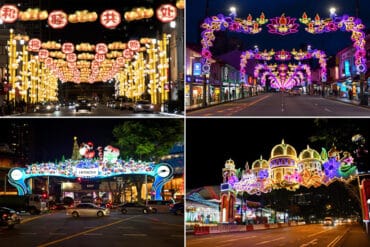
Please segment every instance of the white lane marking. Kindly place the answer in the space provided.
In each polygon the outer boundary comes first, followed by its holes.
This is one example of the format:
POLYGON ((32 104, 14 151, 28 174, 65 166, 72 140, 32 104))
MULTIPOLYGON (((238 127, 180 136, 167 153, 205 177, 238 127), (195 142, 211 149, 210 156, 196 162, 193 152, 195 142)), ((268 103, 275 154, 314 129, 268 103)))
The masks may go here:
POLYGON ((274 239, 261 242, 256 244, 256 245, 260 245, 268 243, 275 241, 281 240, 286 238, 282 237, 281 237, 279 238, 274 239))
POLYGON ((318 239, 314 239, 309 242, 305 244, 303 244, 299 247, 304 247, 312 245, 317 245, 318 244, 317 240, 318 242, 318 239))
POLYGON ((337 236, 334 240, 327 245, 327 247, 331 247, 336 245, 335 244, 341 239, 341 236, 337 236))
POLYGON ((229 240, 219 241, 221 243, 226 242, 230 242, 237 241, 243 239, 255 238, 257 236, 248 236, 250 237, 246 237, 234 238, 229 240))
POLYGON ((325 230, 312 234, 308 235, 308 237, 312 237, 319 234, 332 230, 333 229, 327 229, 329 230, 325 230))

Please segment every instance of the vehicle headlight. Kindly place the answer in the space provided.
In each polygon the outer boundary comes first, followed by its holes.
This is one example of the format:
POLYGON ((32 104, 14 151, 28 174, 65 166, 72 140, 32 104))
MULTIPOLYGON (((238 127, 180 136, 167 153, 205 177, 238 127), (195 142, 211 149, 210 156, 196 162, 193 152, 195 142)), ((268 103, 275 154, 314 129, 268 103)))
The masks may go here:
POLYGON ((153 109, 154 107, 154 105, 150 105, 150 108, 153 109))
POLYGON ((142 105, 139 105, 136 107, 141 108, 142 108, 142 105))
POLYGON ((48 110, 52 109, 50 108, 52 107, 48 105, 46 108, 48 110))
POLYGON ((87 105, 87 106, 91 106, 91 103, 90 103, 88 104, 87 105))

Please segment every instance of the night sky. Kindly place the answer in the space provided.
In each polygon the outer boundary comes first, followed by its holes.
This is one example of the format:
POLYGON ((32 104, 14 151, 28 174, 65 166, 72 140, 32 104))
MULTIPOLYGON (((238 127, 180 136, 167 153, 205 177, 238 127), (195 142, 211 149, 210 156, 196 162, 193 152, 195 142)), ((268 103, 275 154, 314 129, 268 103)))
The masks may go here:
MULTIPOLYGON (((222 182, 222 169, 226 161, 231 158, 235 162, 236 168, 244 169, 247 160, 250 167, 255 160, 259 159, 261 155, 267 161, 270 157, 270 153, 273 147, 281 143, 282 139, 288 144, 292 145, 296 149, 297 155, 307 147, 307 143, 312 148, 321 153, 321 146, 316 146, 310 143, 308 137, 316 134, 318 130, 313 124, 315 119, 294 119, 264 118, 256 119, 252 118, 232 119, 207 119, 203 118, 199 119, 192 118, 186 120, 186 189, 192 189, 208 185, 220 185, 222 182)), ((329 126, 332 128, 340 128, 345 122, 352 121, 361 129, 368 129, 369 123, 369 119, 329 119, 329 126)), ((339 149, 341 144, 336 144, 339 149)), ((328 151, 331 147, 325 147, 328 151)), ((368 131, 366 133, 362 135, 368 135, 368 131)))
MULTIPOLYGON (((3 132, 7 134, 10 122, 28 123, 30 127, 30 134, 33 141, 31 157, 31 162, 35 161, 42 162, 60 160, 63 156, 67 159, 71 157, 73 145, 73 137, 77 136, 79 144, 83 142, 88 142, 90 141, 94 143, 94 148, 100 146, 104 147, 113 143, 114 138, 112 133, 114 126, 122 124, 126 119, 96 118, 85 119, 81 118, 79 119, 15 119, 17 120, 3 119, 0 122, 0 127, 3 132)), ((6 134, 5 134, 0 137, 0 142, 4 142, 4 138, 6 138, 6 134)), ((123 153, 121 149, 121 155, 123 153)))
MULTIPOLYGON (((54 10, 62 10, 68 14, 72 14, 76 11, 88 10, 90 12, 95 11, 98 15, 98 19, 94 22, 89 22, 76 24, 68 23, 63 29, 54 29, 48 26, 46 21, 41 21, 43 29, 43 37, 47 40, 62 42, 85 42, 92 43, 121 41, 126 42, 132 39, 138 39, 144 37, 155 37, 160 32, 163 25, 156 17, 155 14, 149 19, 138 20, 129 22, 124 19, 124 13, 138 7, 153 8, 154 10, 163 3, 170 3, 175 4, 177 0, 101 0, 61 0, 57 1, 53 0, 41 0, 41 10, 48 10, 49 13, 54 10), (121 24, 114 29, 108 29, 102 26, 100 22, 100 15, 103 11, 109 9, 113 9, 117 11, 121 14, 121 24)), ((19 9, 25 12, 25 8, 21 5, 19 9)), ((14 4, 14 1, 5 1, 10 2, 14 4)), ((39 6, 31 6, 36 8, 39 6)))
MULTIPOLYGON (((237 16, 244 19, 250 14, 255 18, 260 16, 261 12, 265 13, 266 18, 273 18, 279 16, 283 13, 287 16, 298 18, 299 19, 305 11, 309 17, 313 18, 318 13, 322 19, 329 17, 329 8, 334 6, 338 15, 349 14, 347 15, 356 16, 356 0, 260 0, 256 1, 234 0, 227 1, 221 0, 208 0, 209 3, 208 16, 216 15, 222 12, 225 16, 230 14, 229 8, 234 5, 237 9, 237 16)), ((258 45, 260 49, 283 49, 290 50, 294 48, 298 49, 307 44, 311 44, 313 49, 320 49, 326 51, 327 55, 333 55, 342 49, 352 44, 350 37, 350 33, 339 31, 332 33, 313 35, 306 32, 297 18, 296 23, 300 24, 299 32, 295 34, 282 36, 269 34, 265 25, 261 33, 254 35, 229 33, 230 37, 236 36, 244 40, 244 49, 252 49, 254 45, 258 45)), ((206 16, 206 0, 187 0, 186 23, 186 37, 187 43, 195 43, 200 44, 200 28, 198 28, 206 16)), ((359 17, 368 29, 370 28, 370 0, 358 0, 360 8, 359 13, 359 17)))

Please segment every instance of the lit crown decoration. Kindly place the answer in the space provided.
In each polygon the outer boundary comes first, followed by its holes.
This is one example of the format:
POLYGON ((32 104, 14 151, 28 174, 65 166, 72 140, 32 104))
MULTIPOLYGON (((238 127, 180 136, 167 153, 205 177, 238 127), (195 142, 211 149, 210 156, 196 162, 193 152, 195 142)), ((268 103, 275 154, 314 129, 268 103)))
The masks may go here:
POLYGON ((353 164, 353 158, 348 151, 340 152, 333 146, 328 152, 323 147, 321 153, 309 147, 301 152, 298 157, 295 149, 291 145, 287 144, 283 140, 281 144, 277 145, 272 149, 269 161, 264 160, 262 157, 258 160, 254 161, 250 170, 246 165, 246 169, 241 172, 240 180, 235 178, 231 181, 234 183, 229 183, 236 192, 246 192, 249 194, 256 194, 267 193, 274 189, 279 189, 296 190, 301 186, 308 187, 318 187, 322 185, 329 185, 335 181, 349 182, 354 179, 358 169, 353 164))
POLYGON ((284 35, 291 34, 299 32, 298 31, 299 24, 295 23, 296 19, 297 18, 286 17, 284 13, 279 17, 271 18, 270 20, 270 24, 267 25, 268 29, 268 33, 269 32, 273 34, 284 35))

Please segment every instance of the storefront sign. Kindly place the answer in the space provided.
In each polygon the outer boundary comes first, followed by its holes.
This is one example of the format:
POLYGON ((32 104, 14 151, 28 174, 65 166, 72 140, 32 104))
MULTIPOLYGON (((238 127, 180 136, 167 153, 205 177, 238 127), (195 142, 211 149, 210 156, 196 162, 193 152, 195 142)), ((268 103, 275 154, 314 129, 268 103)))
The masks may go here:
POLYGON ((99 170, 99 168, 84 169, 76 168, 76 176, 79 177, 94 177, 98 176, 99 170))

